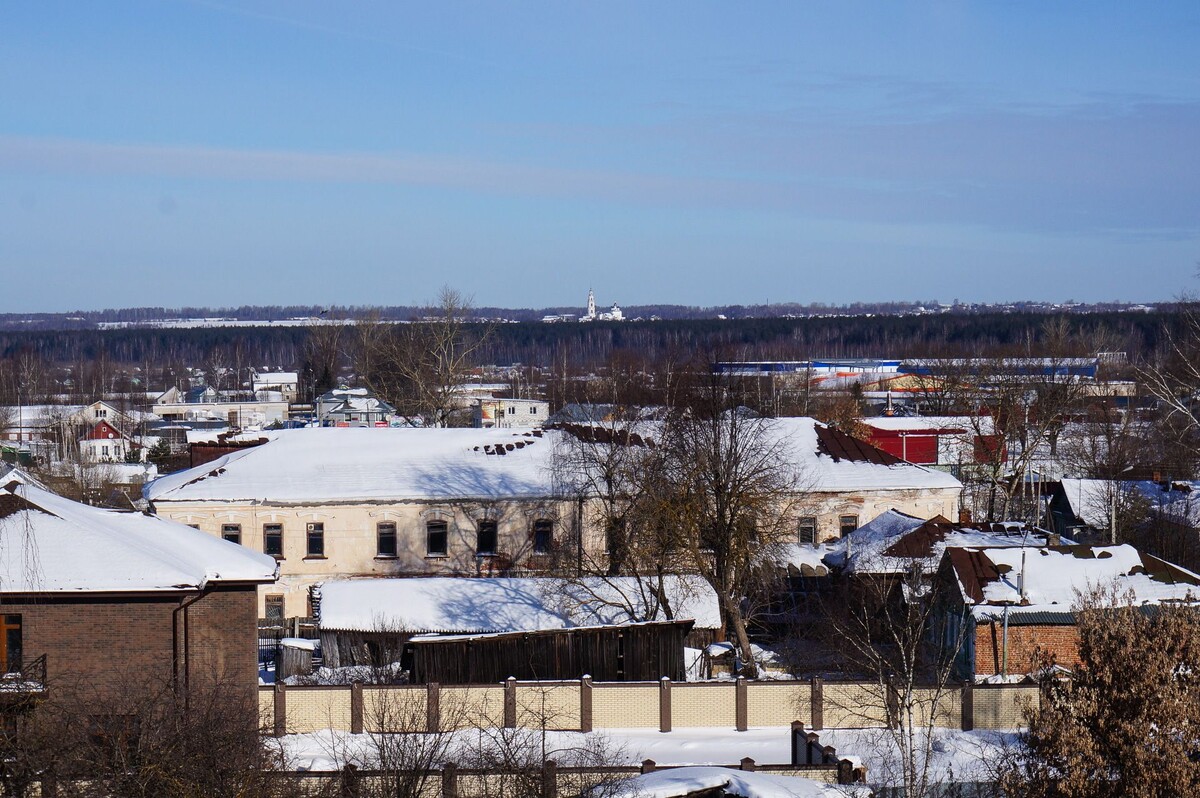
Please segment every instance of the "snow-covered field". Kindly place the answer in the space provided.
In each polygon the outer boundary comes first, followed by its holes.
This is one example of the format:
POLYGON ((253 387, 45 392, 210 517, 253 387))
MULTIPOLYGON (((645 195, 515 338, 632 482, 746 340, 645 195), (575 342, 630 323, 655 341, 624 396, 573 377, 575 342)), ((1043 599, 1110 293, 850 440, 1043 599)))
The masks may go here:
MULTIPOLYGON (((571 762, 575 752, 603 750, 606 764, 637 764, 648 758, 661 765, 729 765, 749 757, 762 764, 789 764, 791 753, 790 730, 786 727, 761 727, 738 732, 722 727, 704 727, 662 732, 652 729, 609 729, 588 734, 576 732, 547 732, 543 741, 539 732, 525 732, 538 749, 565 765, 571 762)), ((987 760, 1000 752, 1002 746, 1014 737, 1011 733, 977 731, 937 730, 931 765, 939 780, 987 781, 987 760)), ((287 760, 292 768, 307 770, 335 770, 348 761, 369 766, 374 751, 370 735, 355 735, 327 730, 309 734, 285 736, 281 740, 287 760)), ((886 729, 827 729, 819 732, 822 744, 836 747, 838 755, 866 765, 870 782, 884 781, 897 770, 897 756, 886 729)), ((455 760, 454 751, 478 751, 481 746, 492 744, 493 732, 472 729, 456 732, 447 759, 455 760)))

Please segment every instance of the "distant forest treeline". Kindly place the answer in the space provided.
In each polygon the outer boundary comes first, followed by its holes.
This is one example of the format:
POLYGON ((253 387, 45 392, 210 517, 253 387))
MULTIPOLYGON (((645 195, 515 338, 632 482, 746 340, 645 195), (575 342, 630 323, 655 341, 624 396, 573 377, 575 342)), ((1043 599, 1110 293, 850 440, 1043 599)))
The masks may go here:
MULTIPOLYGON (((671 320, 615 323, 561 324, 524 323, 495 325, 480 355, 480 364, 542 366, 588 370, 603 365, 614 353, 627 353, 652 364, 668 356, 677 359, 689 353, 708 353, 725 358, 793 360, 826 357, 911 357, 927 355, 1017 354, 1040 355, 1047 336, 1067 337, 1073 354, 1094 354, 1098 351, 1126 351, 1132 361, 1152 355, 1174 314, 1163 312, 1131 313, 1104 312, 1083 314, 999 313, 840 317, 671 320)), ((152 328, 0 331, 0 361, 13 360, 23 353, 34 355, 44 364, 65 366, 101 362, 111 366, 140 367, 150 374, 204 365, 215 357, 243 367, 302 369, 309 328, 301 326, 166 329, 152 328)))
MULTIPOLYGON (((90 329, 99 324, 121 323, 135 325, 165 320, 218 318, 239 321, 259 321, 272 322, 319 317, 334 319, 359 318, 369 314, 392 320, 409 320, 430 314, 432 307, 416 305, 365 307, 297 305, 277 306, 246 305, 226 308, 194 307, 146 307, 53 313, 0 313, 0 330, 37 330, 90 329)), ((1130 307, 1129 303, 1099 303, 1064 306, 1035 302, 1016 302, 998 305, 960 303, 957 299, 951 306, 940 306, 936 299, 925 301, 858 302, 844 305, 785 303, 704 307, 667 304, 621 305, 626 319, 698 320, 703 319, 759 319, 777 317, 895 315, 937 312, 956 314, 988 314, 999 311, 1040 313, 1069 311, 1075 313, 1117 311, 1130 307)), ((472 312, 477 318, 515 321, 540 321, 546 315, 581 314, 585 309, 581 305, 540 308, 475 307, 472 312)), ((600 303, 602 309, 608 307, 610 301, 600 303)))

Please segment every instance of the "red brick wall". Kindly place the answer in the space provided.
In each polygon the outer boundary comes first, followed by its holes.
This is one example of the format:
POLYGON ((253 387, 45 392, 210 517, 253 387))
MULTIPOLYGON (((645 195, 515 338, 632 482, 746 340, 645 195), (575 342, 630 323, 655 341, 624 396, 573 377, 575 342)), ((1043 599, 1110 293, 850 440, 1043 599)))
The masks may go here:
MULTIPOLYGON (((179 606, 181 595, 97 599, 82 596, 17 597, 0 601, 0 612, 22 615, 23 655, 27 662, 43 654, 47 655, 47 682, 52 691, 56 684, 65 690, 85 686, 103 691, 119 692, 135 682, 170 681, 172 674, 173 611, 179 606)), ((257 685, 256 608, 254 587, 213 591, 189 608, 192 680, 217 675, 228 678, 251 691, 257 685)), ((182 623, 178 640, 182 651, 182 623)))
MULTIPOLYGON (((1068 668, 1078 664, 1078 629, 1072 625, 1040 625, 1020 626, 1010 625, 1008 629, 1007 668, 1009 673, 1024 673, 1030 670, 1034 655, 1039 648, 1042 652, 1054 655, 1057 664, 1068 668)), ((1004 634, 1002 621, 980 623, 976 628, 975 653, 975 676, 998 675, 1002 669, 1004 654, 1004 634)))

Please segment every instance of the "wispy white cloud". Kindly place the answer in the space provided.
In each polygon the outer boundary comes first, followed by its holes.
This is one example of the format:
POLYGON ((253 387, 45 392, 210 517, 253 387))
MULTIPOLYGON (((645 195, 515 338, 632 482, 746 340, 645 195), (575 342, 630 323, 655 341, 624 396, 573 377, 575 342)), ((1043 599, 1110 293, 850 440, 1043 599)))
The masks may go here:
POLYGON ((554 168, 536 165, 447 156, 398 153, 329 153, 302 151, 113 143, 63 138, 0 136, 0 171, 85 177, 136 176, 244 181, 287 181, 365 183, 442 187, 506 194, 571 195, 607 198, 664 200, 725 193, 735 186, 725 181, 706 181, 630 172, 554 168))

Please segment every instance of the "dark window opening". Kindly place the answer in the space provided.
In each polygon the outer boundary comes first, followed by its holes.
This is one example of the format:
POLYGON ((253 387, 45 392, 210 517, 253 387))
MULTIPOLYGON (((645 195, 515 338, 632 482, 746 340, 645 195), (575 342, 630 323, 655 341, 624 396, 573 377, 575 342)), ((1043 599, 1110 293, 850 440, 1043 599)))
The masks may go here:
POLYGON ((22 667, 22 616, 18 614, 5 614, 0 617, 0 669, 5 673, 19 672, 22 667))
POLYGON ((860 518, 856 515, 844 515, 839 518, 840 534, 842 538, 853 532, 858 528, 860 518))
POLYGON ((267 595, 265 601, 265 618, 269 623, 277 625, 282 625, 285 619, 284 610, 284 596, 280 595, 267 595))
POLYGON ((426 528, 427 536, 427 556, 445 556, 447 553, 448 535, 448 527, 445 521, 437 520, 427 522, 426 528))
POLYGON ((263 552, 269 555, 281 558, 283 557, 283 528, 282 524, 265 524, 263 528, 263 552))
POLYGON ((546 554, 550 552, 552 544, 553 532, 553 521, 548 519, 537 519, 533 525, 533 550, 535 554, 546 554))
POLYGON ((241 528, 240 524, 223 524, 221 528, 222 538, 227 541, 237 544, 241 544, 241 528))
POLYGON ((386 557, 395 557, 397 554, 397 543, 396 524, 389 522, 377 524, 377 556, 386 557))
POLYGON ((322 557, 325 555, 324 538, 324 527, 323 523, 307 523, 306 535, 307 541, 306 556, 311 557, 322 557))
POLYGON ((797 539, 798 543, 805 544, 815 544, 817 541, 817 522, 815 517, 804 517, 799 520, 798 526, 797 539))
POLYGON ((476 555, 492 555, 496 553, 497 543, 497 522, 493 520, 483 519, 478 522, 477 529, 477 536, 476 555))

